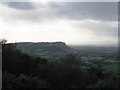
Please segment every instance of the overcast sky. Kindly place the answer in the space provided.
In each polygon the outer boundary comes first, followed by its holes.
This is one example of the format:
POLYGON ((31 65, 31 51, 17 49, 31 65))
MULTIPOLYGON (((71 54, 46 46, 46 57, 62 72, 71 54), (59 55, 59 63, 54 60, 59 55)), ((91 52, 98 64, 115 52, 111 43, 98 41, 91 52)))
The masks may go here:
POLYGON ((5 38, 10 42, 53 42, 60 41, 64 42, 68 44, 77 45, 85 45, 83 44, 92 45, 97 45, 106 44, 110 45, 115 44, 117 45, 118 41, 118 3, 116 2, 65 2, 53 2, 49 3, 45 2, 41 3, 36 2, 3 2, 1 3, 0 4, 0 38, 5 38))

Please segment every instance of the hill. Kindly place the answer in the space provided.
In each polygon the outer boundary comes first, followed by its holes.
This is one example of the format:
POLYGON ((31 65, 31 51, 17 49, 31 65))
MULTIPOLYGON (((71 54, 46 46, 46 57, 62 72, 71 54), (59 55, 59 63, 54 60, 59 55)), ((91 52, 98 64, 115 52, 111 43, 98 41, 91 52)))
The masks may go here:
POLYGON ((73 49, 67 46, 65 43, 61 42, 40 42, 36 43, 28 42, 19 42, 21 43, 17 43, 17 49, 19 49, 23 52, 33 56, 37 56, 44 57, 50 59, 59 59, 61 57, 65 56, 67 54, 73 53, 77 52, 73 49))

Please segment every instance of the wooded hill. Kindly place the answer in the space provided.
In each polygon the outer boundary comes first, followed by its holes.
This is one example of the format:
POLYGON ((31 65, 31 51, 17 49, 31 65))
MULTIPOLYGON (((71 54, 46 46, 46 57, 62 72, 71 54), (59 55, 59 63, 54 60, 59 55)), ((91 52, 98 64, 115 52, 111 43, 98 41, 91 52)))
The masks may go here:
POLYGON ((65 44, 66 43, 60 42, 40 42, 36 43, 28 42, 23 42, 19 43, 15 43, 17 44, 17 49, 20 49, 23 53, 27 53, 28 55, 37 56, 44 57, 48 59, 60 59, 58 58, 63 57, 68 54, 72 53, 76 53, 76 51, 65 44))

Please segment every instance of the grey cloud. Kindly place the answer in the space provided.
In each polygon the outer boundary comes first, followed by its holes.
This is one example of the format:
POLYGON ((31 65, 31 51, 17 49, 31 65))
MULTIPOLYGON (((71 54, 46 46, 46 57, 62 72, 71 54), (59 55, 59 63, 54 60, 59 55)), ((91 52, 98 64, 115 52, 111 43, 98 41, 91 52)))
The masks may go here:
MULTIPOLYGON (((116 2, 53 2, 47 3, 47 5, 45 6, 41 4, 39 4, 39 7, 34 6, 36 5, 34 1, 34 3, 30 2, 11 2, 7 3, 3 3, 6 5, 11 8, 22 10, 29 10, 33 9, 33 11, 30 13, 34 13, 30 15, 31 17, 31 18, 28 19, 31 20, 33 19, 33 21, 38 20, 40 19, 38 18, 46 17, 43 19, 47 18, 45 19, 51 19, 49 18, 54 17, 56 20, 56 18, 71 19, 76 20, 91 19, 107 21, 117 21, 118 19, 118 3, 116 2), (40 11, 35 12, 37 11, 34 10, 39 9, 40 11), (48 13, 51 12, 53 13, 48 13), (41 8, 43 9, 40 9, 41 8), (34 15, 32 16, 31 15, 34 15)), ((22 16, 24 16, 23 14, 22 16)))
MULTIPOLYGON (((117 31, 117 27, 112 27, 112 21, 117 21, 118 11, 118 3, 108 2, 88 2, 90 3, 86 2, 67 2, 59 3, 61 2, 55 3, 47 3, 45 6, 40 4, 41 5, 37 4, 38 5, 39 6, 34 6, 36 5, 35 3, 29 2, 23 2, 13 3, 9 2, 11 3, 2 3, 3 5, 3 10, 1 10, 0 16, 4 21, 8 23, 8 21, 13 22, 21 21, 25 20, 28 22, 33 22, 38 23, 42 21, 40 20, 50 20, 48 21, 59 19, 70 19, 76 21, 80 21, 89 19, 101 21, 100 22, 99 24, 86 22, 85 23, 84 25, 79 24, 79 23, 75 25, 75 28, 78 27, 77 30, 79 30, 79 28, 82 28, 86 30, 92 31, 97 35, 101 37, 104 36, 113 37, 117 37, 118 32, 117 31), (5 7, 4 9, 4 6, 5 4, 5 6, 9 7, 9 9, 5 7), (111 24, 105 22, 111 22, 111 24), (12 9, 16 9, 17 10, 12 10, 12 9)), ((73 24, 70 25, 73 26, 73 24)), ((30 25, 32 25, 31 23, 30 25)), ((78 33, 80 33, 79 31, 78 33)))
POLYGON ((114 22, 109 23, 111 22, 104 22, 94 23, 87 21, 86 20, 85 24, 79 23, 70 24, 73 25, 76 29, 77 27, 77 29, 79 33, 79 28, 82 28, 84 31, 84 29, 87 30, 94 32, 95 34, 102 37, 103 36, 117 37, 118 37, 118 27, 114 26, 111 25, 114 24, 118 24, 114 22))
POLYGON ((118 37, 118 33, 117 28, 113 27, 101 27, 101 29, 92 30, 98 35, 101 36, 107 36, 118 37))
POLYGON ((35 8, 32 2, 4 2, 1 4, 3 4, 11 8, 12 8, 20 10, 27 10, 34 9, 35 8))
POLYGON ((118 3, 116 2, 70 2, 68 3, 69 2, 65 3, 57 4, 60 6, 56 6, 54 3, 50 6, 54 7, 54 9, 56 9, 57 14, 63 16, 63 17, 67 17, 71 19, 81 20, 82 19, 93 19, 104 20, 113 21, 117 21, 118 19, 118 3))
POLYGON ((8 21, 11 20, 13 21, 16 20, 20 21, 18 20, 22 21, 20 20, 24 21, 39 22, 46 20, 56 20, 54 19, 59 18, 56 14, 52 7, 51 7, 48 5, 46 6, 41 3, 29 2, 3 2, 5 3, 0 3, 0 5, 4 6, 2 7, 6 7, 10 8, 9 11, 12 7, 12 9, 17 9, 14 11, 15 10, 11 10, 11 12, 10 12, 7 10, 2 13, 1 12, 1 16, 5 19, 4 20, 8 21))

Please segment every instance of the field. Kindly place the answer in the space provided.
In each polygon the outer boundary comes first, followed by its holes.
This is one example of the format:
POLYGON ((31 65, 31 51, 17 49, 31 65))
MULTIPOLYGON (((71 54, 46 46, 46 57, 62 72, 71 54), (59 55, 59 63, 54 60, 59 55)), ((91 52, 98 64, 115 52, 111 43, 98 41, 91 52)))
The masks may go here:
POLYGON ((110 63, 106 64, 108 63, 103 64, 103 68, 107 70, 112 71, 115 73, 119 73, 118 72, 120 73, 119 71, 120 67, 120 63, 116 63, 118 62, 114 63, 110 63))
POLYGON ((117 57, 116 52, 112 52, 114 51, 113 50, 109 51, 109 53, 105 53, 103 52, 105 51, 101 52, 96 51, 98 52, 92 52, 88 53, 87 51, 88 54, 86 56, 87 59, 85 59, 89 61, 87 62, 94 62, 101 63, 103 68, 103 69, 114 72, 115 73, 120 73, 119 71, 120 67, 120 62, 117 57))

